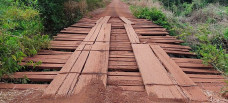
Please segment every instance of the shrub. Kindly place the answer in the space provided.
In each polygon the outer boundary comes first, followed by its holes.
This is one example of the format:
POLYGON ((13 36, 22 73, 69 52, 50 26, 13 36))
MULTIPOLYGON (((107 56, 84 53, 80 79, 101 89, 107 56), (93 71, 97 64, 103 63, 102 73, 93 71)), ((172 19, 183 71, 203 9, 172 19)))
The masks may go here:
POLYGON ((227 28, 224 34, 224 38, 228 41, 228 28, 227 28))
POLYGON ((7 74, 12 73, 21 69, 22 67, 17 63, 20 63, 23 58, 23 57, 35 55, 40 48, 47 48, 49 41, 49 37, 46 35, 40 35, 43 31, 43 27, 42 22, 40 18, 38 10, 35 9, 27 6, 22 3, 9 0, 5 0, 7 1, 0 1, 0 14, 1 12, 0 19, 0 78, 3 74, 7 74))
POLYGON ((221 47, 219 47, 219 48, 214 45, 208 44, 201 44, 199 47, 198 53, 202 56, 201 59, 203 59, 204 63, 207 64, 209 63, 214 65, 215 66, 220 68, 218 69, 225 71, 225 73, 228 73, 228 53, 227 55, 223 48, 221 47))
MULTIPOLYGON (((137 7, 133 6, 130 8, 134 15, 138 18, 142 18, 151 20, 155 23, 162 26, 167 28, 170 32, 171 35, 175 35, 179 38, 185 41, 187 45, 191 46, 194 52, 198 53, 198 58, 202 58, 205 64, 213 64, 217 68, 223 71, 228 74, 228 61, 227 46, 228 28, 225 32, 225 28, 228 26, 227 22, 228 18, 225 11, 224 6, 217 4, 210 4, 206 3, 200 4, 200 1, 195 0, 190 2, 182 4, 180 5, 185 9, 179 9, 178 10, 179 6, 175 4, 171 4, 167 7, 162 8, 154 9, 153 10, 154 6, 150 7, 150 6, 145 7, 141 6, 137 7), (174 13, 169 11, 170 10, 176 11, 174 13)), ((168 2, 164 0, 163 4, 168 2)), ((146 4, 149 5, 151 4, 146 4)))
POLYGON ((131 11, 134 13, 132 14, 138 18, 141 18, 151 20, 156 24, 160 25, 168 29, 169 31, 171 28, 171 27, 167 20, 166 16, 165 15, 162 11, 157 9, 158 8, 150 8, 150 9, 146 7, 144 8, 145 7, 141 7, 131 6, 131 11))

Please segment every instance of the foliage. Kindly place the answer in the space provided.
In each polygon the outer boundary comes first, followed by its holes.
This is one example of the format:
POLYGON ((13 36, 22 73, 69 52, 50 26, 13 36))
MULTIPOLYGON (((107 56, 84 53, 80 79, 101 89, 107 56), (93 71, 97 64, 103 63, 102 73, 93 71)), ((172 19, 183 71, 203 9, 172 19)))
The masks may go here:
POLYGON ((198 51, 198 53, 202 56, 201 60, 202 58, 205 64, 206 64, 210 63, 216 65, 214 66, 219 67, 219 69, 225 71, 225 73, 228 73, 228 54, 225 53, 224 49, 220 48, 222 47, 219 48, 214 45, 210 44, 199 44, 201 45, 197 47, 199 47, 197 51, 198 51))
POLYGON ((228 28, 227 28, 224 34, 224 38, 228 41, 228 28))
POLYGON ((63 28, 68 26, 74 23, 80 19, 87 11, 91 11, 97 8, 105 6, 104 5, 104 1, 102 0, 38 0, 37 7, 36 5, 37 10, 41 13, 41 18, 43 18, 43 22, 45 29, 46 32, 50 32, 53 36, 63 28))
POLYGON ((78 9, 77 11, 77 4, 74 3, 76 2, 69 0, 38 0, 37 6, 36 8, 41 14, 41 18, 43 18, 42 22, 43 22, 45 29, 46 32, 49 32, 54 35, 55 34, 63 28, 66 27, 80 19, 82 16, 82 15, 78 9), (76 4, 74 6, 70 5, 72 4, 76 4), (65 6, 64 4, 65 1, 65 6), (71 3, 66 3, 69 2, 71 3), (69 10, 72 9, 74 10, 69 10))
POLYGON ((40 35, 43 30, 43 26, 40 18, 39 13, 36 9, 27 6, 17 1, 15 2, 12 0, 7 0, 5 1, 0 1, 0 54, 0 77, 4 74, 12 73, 21 69, 22 67, 17 63, 20 63, 23 58, 23 57, 35 55, 40 48, 47 48, 49 41, 49 37, 46 35, 40 35))
POLYGON ((219 3, 223 5, 228 5, 228 1, 226 0, 158 0, 161 1, 163 3, 165 8, 172 11, 173 13, 174 11, 174 14, 179 16, 180 15, 189 15, 191 14, 193 10, 195 10, 203 8, 209 4, 212 3, 219 3))
MULTIPOLYGON (((163 2, 158 4, 155 0, 151 3, 155 3, 158 5, 148 4, 152 2, 145 0, 141 0, 136 3, 132 1, 134 3, 130 3, 131 0, 127 0, 130 4, 134 4, 134 6, 131 6, 131 10, 137 18, 145 18, 156 22, 157 18, 156 20, 150 19, 155 15, 159 14, 159 18, 166 18, 164 20, 168 25, 168 29, 171 35, 175 35, 186 42, 186 44, 192 47, 193 51, 197 53, 199 58, 203 59, 205 64, 213 64, 217 68, 224 71, 228 75, 228 56, 227 52, 228 48, 228 22, 227 24, 228 18, 227 7, 217 4, 212 4, 213 1, 209 0, 158 0, 163 2), (160 13, 154 12, 149 8, 155 8, 155 6, 160 13), (144 5, 136 5, 141 3, 139 2, 144 2, 144 5)), ((227 1, 221 0, 224 4, 222 5, 227 5, 227 1)), ((162 24, 156 23, 162 26, 167 27, 162 24)))
POLYGON ((146 7, 145 8, 143 7, 132 6, 130 7, 132 12, 134 13, 132 14, 138 18, 142 18, 146 19, 151 20, 156 24, 160 25, 168 29, 170 29, 171 26, 170 25, 168 22, 166 17, 164 13, 161 12, 163 11, 156 9, 158 8, 150 8, 150 9, 146 7))
MULTIPOLYGON (((36 54, 40 49, 47 48, 50 40, 48 36, 43 34, 49 33, 48 34, 54 35, 63 28, 68 26, 80 19, 88 10, 92 10, 96 8, 104 6, 104 0, 0 0, 0 78, 4 74, 9 74, 21 70, 22 66, 18 65, 25 56, 32 56, 36 54)), ((35 63, 31 62, 35 66, 40 64, 39 62, 35 63)))

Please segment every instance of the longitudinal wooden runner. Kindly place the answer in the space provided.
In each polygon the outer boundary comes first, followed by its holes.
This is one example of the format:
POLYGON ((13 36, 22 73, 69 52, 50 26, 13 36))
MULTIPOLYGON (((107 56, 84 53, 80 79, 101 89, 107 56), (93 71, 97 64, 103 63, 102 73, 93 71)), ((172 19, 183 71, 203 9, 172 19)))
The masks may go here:
POLYGON ((156 45, 151 45, 151 47, 154 52, 166 68, 171 74, 172 75, 174 79, 177 83, 182 89, 185 94, 190 100, 197 101, 207 101, 207 98, 201 89, 186 75, 181 69, 168 55, 160 46, 156 45))
POLYGON ((94 26, 86 37, 83 41, 73 53, 66 63, 51 83, 46 89, 44 93, 44 95, 56 95, 54 94, 61 95, 68 95, 72 94, 74 90, 80 91, 80 88, 76 88, 82 83, 80 81, 86 77, 88 81, 94 77, 95 76, 88 76, 91 77, 91 78, 87 78, 87 76, 82 76, 81 74, 93 75, 100 74, 106 75, 106 80, 107 78, 108 63, 109 47, 111 24, 107 24, 108 20, 111 17, 107 16, 98 20, 96 25, 94 26))
POLYGON ((207 101, 207 98, 201 89, 185 74, 182 70, 168 55, 159 45, 153 44, 152 45, 146 44, 140 44, 139 38, 132 27, 129 23, 128 23, 124 25, 131 43, 133 50, 139 69, 142 76, 145 87, 148 94, 150 96, 161 101, 161 100, 170 101, 189 101, 187 100, 196 101, 207 101))
POLYGON ((171 80, 169 74, 157 58, 153 52, 148 44, 132 44, 133 49, 140 72, 142 75, 143 81, 147 92, 149 96, 153 97, 157 97, 155 98, 160 100, 158 101, 164 100, 168 101, 169 100, 185 101, 185 99, 186 99, 181 90, 176 84, 176 83, 171 80))

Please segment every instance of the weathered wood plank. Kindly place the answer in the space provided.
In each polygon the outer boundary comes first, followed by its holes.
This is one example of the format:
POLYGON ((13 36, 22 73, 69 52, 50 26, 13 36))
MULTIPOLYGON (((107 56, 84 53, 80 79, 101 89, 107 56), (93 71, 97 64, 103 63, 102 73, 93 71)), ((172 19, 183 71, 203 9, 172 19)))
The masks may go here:
POLYGON ((133 49, 139 69, 142 75, 143 80, 145 85, 150 84, 170 85, 173 84, 168 75, 166 70, 162 65, 153 52, 148 44, 132 44, 133 49))
POLYGON ((90 51, 90 54, 88 58, 84 68, 82 72, 83 73, 107 73, 108 69, 108 63, 109 55, 109 51, 90 51))
POLYGON ((124 17, 119 17, 121 20, 127 24, 131 24, 129 25, 135 24, 126 18, 124 17))
POLYGON ((136 44, 136 43, 140 43, 139 39, 132 26, 128 24, 124 24, 124 26, 127 32, 127 34, 129 38, 131 43, 136 44))
MULTIPOLYGON (((88 89, 89 87, 91 88, 93 84, 91 83, 96 82, 98 82, 102 87, 102 84, 105 88, 106 87, 107 81, 107 75, 105 74, 84 74, 80 75, 78 82, 75 87, 72 93, 74 94, 78 94, 78 93, 82 92, 83 89, 88 89)), ((96 88, 95 88, 93 89, 98 89, 96 88)))
POLYGON ((150 45, 152 49, 156 55, 160 60, 166 68, 171 74, 177 82, 179 85, 184 86, 191 86, 196 85, 182 70, 168 55, 160 46, 156 45, 150 45))

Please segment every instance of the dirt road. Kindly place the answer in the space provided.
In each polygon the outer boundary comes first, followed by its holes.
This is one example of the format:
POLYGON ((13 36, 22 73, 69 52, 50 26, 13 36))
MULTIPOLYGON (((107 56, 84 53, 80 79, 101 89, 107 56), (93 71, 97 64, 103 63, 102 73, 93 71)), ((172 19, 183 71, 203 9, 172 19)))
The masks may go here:
POLYGON ((93 16, 97 17, 101 17, 108 16, 117 17, 121 16, 129 18, 133 18, 133 16, 130 11, 129 8, 129 6, 124 3, 120 0, 112 0, 111 2, 101 14, 95 15, 93 16))

